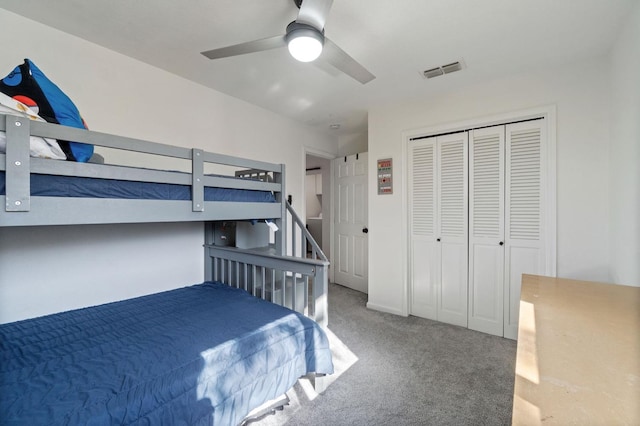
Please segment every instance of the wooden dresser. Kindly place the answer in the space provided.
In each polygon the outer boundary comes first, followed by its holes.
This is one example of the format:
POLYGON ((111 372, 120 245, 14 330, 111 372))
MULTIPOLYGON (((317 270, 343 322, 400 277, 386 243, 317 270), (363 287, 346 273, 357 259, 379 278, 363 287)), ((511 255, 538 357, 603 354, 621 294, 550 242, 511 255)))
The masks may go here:
POLYGON ((552 278, 525 274, 522 279, 513 410, 513 425, 640 425, 640 287, 634 287, 552 278))

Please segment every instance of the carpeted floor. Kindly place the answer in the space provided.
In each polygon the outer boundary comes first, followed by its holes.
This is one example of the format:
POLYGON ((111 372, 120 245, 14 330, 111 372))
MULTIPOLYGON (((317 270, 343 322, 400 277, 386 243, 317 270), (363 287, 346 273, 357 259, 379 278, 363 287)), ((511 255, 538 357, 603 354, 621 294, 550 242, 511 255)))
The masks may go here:
POLYGON ((450 325, 415 317, 402 317, 366 309, 366 295, 332 283, 329 289, 329 333, 337 372, 328 378, 331 383, 323 394, 317 395, 304 380, 288 393, 292 403, 285 409, 252 424, 253 426, 302 425, 500 425, 511 424, 516 342, 450 325))

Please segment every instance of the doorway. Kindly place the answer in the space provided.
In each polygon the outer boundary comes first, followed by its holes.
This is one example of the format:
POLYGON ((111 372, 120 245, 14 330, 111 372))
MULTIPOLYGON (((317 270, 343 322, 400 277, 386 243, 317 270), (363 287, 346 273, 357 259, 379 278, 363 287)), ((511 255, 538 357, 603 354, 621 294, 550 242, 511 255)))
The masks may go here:
POLYGON ((331 160, 308 152, 305 155, 305 180, 304 185, 305 207, 305 222, 309 231, 327 257, 330 258, 331 222, 331 160))

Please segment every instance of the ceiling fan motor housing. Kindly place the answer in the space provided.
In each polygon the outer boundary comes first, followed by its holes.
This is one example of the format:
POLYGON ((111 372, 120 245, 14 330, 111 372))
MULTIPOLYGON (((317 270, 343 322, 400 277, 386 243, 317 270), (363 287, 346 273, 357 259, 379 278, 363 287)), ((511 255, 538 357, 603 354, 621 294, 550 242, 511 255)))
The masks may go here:
POLYGON ((317 38, 324 45, 324 29, 320 30, 310 25, 295 21, 290 22, 286 29, 285 39, 287 43, 293 38, 305 36, 310 37, 317 38))

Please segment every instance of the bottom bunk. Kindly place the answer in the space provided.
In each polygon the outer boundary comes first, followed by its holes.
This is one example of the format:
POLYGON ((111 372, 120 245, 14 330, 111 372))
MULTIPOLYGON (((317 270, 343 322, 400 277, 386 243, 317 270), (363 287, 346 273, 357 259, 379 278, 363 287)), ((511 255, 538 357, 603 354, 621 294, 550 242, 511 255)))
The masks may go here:
POLYGON ((288 391, 300 377, 310 373, 331 374, 333 369, 327 336, 316 322, 294 311, 255 297, 243 290, 220 283, 206 283, 113 303, 0 325, 0 424, 197 424, 238 425, 250 411, 288 391))

